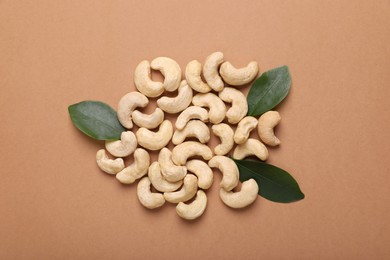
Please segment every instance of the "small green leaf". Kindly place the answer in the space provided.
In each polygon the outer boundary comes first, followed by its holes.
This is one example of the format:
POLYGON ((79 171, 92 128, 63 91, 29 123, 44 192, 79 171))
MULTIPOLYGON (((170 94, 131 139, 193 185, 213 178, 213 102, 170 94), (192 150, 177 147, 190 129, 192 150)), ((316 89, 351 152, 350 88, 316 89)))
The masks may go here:
POLYGON ((259 186, 259 195, 267 199, 272 201, 277 202, 287 203, 297 201, 303 199, 305 196, 300 189, 298 184, 292 176, 287 172, 275 166, 258 161, 244 160, 234 160, 237 165, 239 169, 240 181, 242 182, 252 178, 256 181, 259 186))
POLYGON ((99 101, 84 101, 79 103, 71 105, 68 108, 69 114, 74 125, 81 131, 85 134, 95 139, 100 140, 119 140, 122 132, 127 130, 120 124, 115 111, 111 107, 104 103, 99 101))
POLYGON ((268 71, 264 73, 257 79, 256 79, 251 87, 247 97, 248 105, 248 115, 253 116, 258 116, 270 110, 276 106, 286 97, 290 90, 291 80, 288 68, 287 66, 283 66, 268 71))

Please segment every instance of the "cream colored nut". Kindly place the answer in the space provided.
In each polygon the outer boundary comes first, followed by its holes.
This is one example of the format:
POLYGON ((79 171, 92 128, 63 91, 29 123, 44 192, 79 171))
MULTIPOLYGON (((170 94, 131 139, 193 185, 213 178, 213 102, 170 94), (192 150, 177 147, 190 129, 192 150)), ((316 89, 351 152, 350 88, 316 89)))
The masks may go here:
POLYGON ((181 130, 184 128, 188 121, 190 121, 192 119, 199 119, 204 122, 208 120, 208 113, 206 109, 196 106, 191 106, 182 111, 181 113, 178 117, 176 121, 175 125, 177 129, 181 130))
POLYGON ((115 160, 111 159, 110 160, 106 153, 105 149, 101 149, 97 152, 96 157, 96 159, 98 167, 103 171, 109 174, 115 174, 121 171, 125 166, 124 167, 124 162, 122 158, 116 158, 115 160))
POLYGON ((233 160, 225 156, 214 156, 208 163, 209 166, 213 168, 217 168, 222 172, 223 176, 222 180, 220 184, 220 187, 228 191, 232 190, 234 188, 238 185, 239 179, 239 171, 237 166, 233 160))
POLYGON ((180 67, 177 63, 177 62, 170 58, 166 57, 159 57, 152 60, 151 64, 151 68, 155 70, 159 70, 164 77, 163 87, 168 91, 170 92, 174 91, 179 87, 181 79, 181 71, 180 67))
POLYGON ((219 67, 222 63, 224 60, 223 53, 221 52, 214 52, 206 58, 205 62, 203 66, 203 75, 206 81, 210 87, 214 90, 218 92, 222 90, 224 88, 224 84, 218 72, 219 67))
POLYGON ((172 140, 173 144, 177 145, 183 142, 186 138, 190 137, 194 137, 198 139, 201 143, 207 143, 210 139, 210 131, 207 125, 201 121, 199 120, 190 120, 185 126, 182 130, 176 130, 173 135, 172 140))
POLYGON ((193 141, 188 141, 180 144, 174 147, 172 151, 172 158, 173 162, 177 165, 185 165, 187 161, 188 158, 195 156, 199 156, 203 157, 204 160, 208 160, 212 158, 212 152, 210 148, 206 145, 193 141))
POLYGON ((145 60, 141 62, 140 62, 137 66, 134 73, 134 82, 137 89, 143 94, 148 97, 157 97, 161 95, 164 91, 164 86, 162 82, 158 82, 154 81, 151 80, 151 70, 149 61, 145 60))
POLYGON ((176 211, 178 215, 184 219, 188 220, 192 220, 197 218, 201 216, 204 212, 206 208, 207 204, 207 197, 204 191, 200 190, 199 190, 195 199, 191 203, 187 204, 181 202, 180 201, 176 207, 176 211))
POLYGON ((242 183, 241 190, 238 192, 227 191, 222 188, 221 188, 219 193, 220 195, 221 200, 228 206, 232 208, 242 208, 247 206, 251 204, 255 201, 258 196, 258 192, 259 188, 255 180, 254 179, 250 179, 242 183))
POLYGON ((208 164, 200 160, 193 159, 195 160, 191 160, 186 163, 187 170, 195 174, 198 178, 198 187, 202 189, 206 189, 210 188, 213 182, 213 173, 208 164))
POLYGON ((164 111, 168 113, 174 114, 182 111, 187 108, 190 104, 192 100, 193 94, 193 92, 190 86, 189 87, 187 83, 184 79, 180 85, 178 92, 178 95, 175 97, 162 97, 157 100, 157 105, 164 111))
POLYGON ((276 111, 269 111, 260 116, 258 123, 258 133, 262 141, 266 144, 270 146, 276 146, 280 144, 280 140, 274 135, 274 130, 273 130, 276 125, 278 125, 281 120, 280 114, 276 111))
POLYGON ((168 148, 165 147, 161 149, 161 150, 158 157, 158 161, 160 166, 163 177, 170 182, 175 182, 184 179, 184 178, 187 173, 187 168, 184 166, 178 166, 174 164, 171 157, 172 153, 171 152, 168 148))
POLYGON ((217 124, 223 121, 225 117, 226 113, 226 107, 224 103, 219 97, 212 93, 208 93, 204 94, 200 93, 200 94, 195 95, 192 100, 192 103, 196 106, 209 108, 209 112, 208 117, 209 117, 209 121, 214 124, 217 124))
POLYGON ((258 124, 258 120, 255 118, 251 116, 246 116, 239 122, 235 133, 234 134, 234 140, 237 144, 241 144, 248 140, 249 136, 251 131, 256 128, 258 124))
POLYGON ((164 194, 151 192, 151 183, 148 177, 143 177, 139 182, 137 186, 137 192, 138 198, 141 204, 145 207, 149 209, 152 209, 160 207, 164 205, 165 204, 165 200, 163 195, 164 194))
POLYGON ((183 187, 179 190, 175 192, 164 192, 164 196, 165 200, 169 202, 174 203, 184 202, 189 200, 194 197, 197 191, 198 186, 197 185, 197 178, 196 176, 188 173, 184 179, 184 182, 183 187))
POLYGON ((145 114, 137 110, 133 111, 132 115, 132 119, 135 124, 139 127, 143 127, 149 129, 153 129, 159 126, 164 119, 164 113, 160 108, 156 108, 154 112, 150 114, 145 114))
POLYGON ((221 141, 221 143, 214 147, 214 153, 217 155, 224 155, 230 152, 234 145, 234 142, 233 137, 234 133, 231 127, 227 124, 221 123, 222 124, 214 125, 212 127, 212 131, 215 135, 219 137, 221 141))
POLYGON ((230 85, 237 86, 238 86, 246 84, 250 82, 257 77, 259 70, 258 63, 254 61, 251 61, 246 67, 240 68, 236 68, 229 62, 224 62, 220 67, 220 71, 219 69, 220 74, 225 82, 230 85))
POLYGON ((123 96, 119 101, 117 115, 118 119, 122 125, 126 128, 131 129, 133 126, 132 117, 132 113, 135 109, 137 107, 145 107, 149 102, 146 96, 138 92, 130 92, 123 96))
POLYGON ((150 158, 149 153, 145 150, 141 148, 137 148, 134 153, 134 161, 132 164, 125 168, 116 175, 116 179, 120 182, 124 184, 131 184, 131 183, 147 174, 149 165, 150 165, 150 158))
POLYGON ((192 60, 194 61, 189 62, 186 67, 185 74, 186 79, 190 87, 196 91, 202 93, 206 93, 211 91, 211 90, 210 86, 202 81, 201 74, 202 70, 202 66, 200 62, 196 60, 192 60))
POLYGON ((137 146, 137 139, 133 132, 129 131, 125 131, 127 132, 122 132, 120 140, 112 141, 106 141, 105 144, 106 150, 112 155, 116 157, 124 157, 128 156, 133 153, 137 146))
POLYGON ((173 128, 172 123, 168 120, 164 120, 161 124, 158 131, 154 132, 148 129, 144 128, 139 128, 137 132, 136 133, 138 144, 143 147, 150 150, 159 150, 164 147, 168 144, 172 136, 173 132, 173 128))
POLYGON ((267 160, 268 156, 268 151, 264 144, 259 141, 260 140, 249 138, 245 143, 237 145, 237 146, 234 151, 233 156, 234 159, 243 159, 249 156, 255 155, 255 156, 264 161, 267 160))
POLYGON ((240 91, 236 89, 228 87, 226 87, 219 93, 219 97, 224 101, 232 104, 231 109, 230 107, 226 113, 226 116, 230 124, 237 124, 246 115, 248 111, 248 107, 247 100, 243 93, 240 91))
POLYGON ((171 192, 177 190, 182 186, 183 182, 184 181, 170 182, 169 182, 163 178, 160 167, 158 162, 153 162, 150 166, 148 172, 148 176, 152 184, 155 189, 161 192, 171 192))

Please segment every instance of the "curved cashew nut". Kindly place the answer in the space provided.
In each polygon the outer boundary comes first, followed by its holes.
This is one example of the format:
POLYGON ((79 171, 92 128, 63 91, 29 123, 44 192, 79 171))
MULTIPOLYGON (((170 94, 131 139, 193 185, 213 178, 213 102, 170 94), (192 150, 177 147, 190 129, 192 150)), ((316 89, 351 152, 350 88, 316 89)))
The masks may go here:
POLYGON ((145 150, 141 148, 137 148, 134 153, 134 161, 132 164, 125 168, 116 175, 116 179, 120 182, 124 184, 130 184, 134 182, 136 180, 142 177, 148 172, 148 168, 150 164, 150 158, 149 153, 145 150))
POLYGON ((236 68, 229 62, 224 62, 221 66, 219 72, 225 82, 230 85, 237 86, 243 85, 248 83, 252 81, 258 74, 259 70, 258 63, 254 61, 252 61, 246 66, 242 68, 236 68))
POLYGON ((203 82, 201 76, 202 66, 200 62, 196 60, 193 60, 187 64, 185 72, 185 76, 188 83, 191 88, 198 92, 202 93, 206 93, 211 91, 211 90, 210 86, 203 82))
POLYGON ((241 188, 242 189, 238 192, 227 191, 222 188, 220 190, 219 194, 222 201, 228 206, 232 208, 242 208, 247 206, 251 204, 255 201, 258 196, 259 187, 254 179, 250 179, 248 180, 243 182, 241 188))
POLYGON ((260 116, 258 126, 258 133, 262 141, 266 144, 272 146, 276 146, 280 144, 280 140, 274 135, 274 130, 273 130, 276 125, 278 125, 281 120, 280 114, 276 111, 269 111, 260 116))
POLYGON ((183 218, 188 220, 192 220, 197 218, 201 216, 204 212, 206 208, 207 204, 207 197, 204 191, 200 190, 198 192, 197 190, 197 195, 193 202, 189 203, 191 204, 186 204, 182 202, 178 202, 180 203, 176 206, 176 211, 179 216, 183 218))
POLYGON ((215 125, 212 126, 212 131, 215 135, 219 137, 221 141, 221 143, 217 145, 214 149, 214 153, 217 155, 224 155, 228 153, 233 147, 234 143, 233 137, 234 133, 232 129, 229 125, 222 123, 221 124, 215 125))
POLYGON ((163 85, 165 89, 166 90, 170 92, 174 91, 179 87, 181 79, 181 69, 180 67, 175 60, 172 59, 167 57, 159 57, 152 60, 151 64, 151 68, 155 70, 159 70, 164 77, 164 80, 163 85))
POLYGON ((195 174, 198 178, 198 184, 199 188, 203 189, 207 189, 210 188, 213 182, 213 173, 208 164, 200 160, 199 160, 193 159, 195 160, 191 160, 186 163, 187 170, 195 174))
POLYGON ((120 100, 118 104, 118 108, 117 115, 118 119, 122 125, 126 128, 130 129, 133 127, 132 118, 132 113, 136 107, 145 107, 149 102, 146 96, 138 92, 130 92, 123 96, 120 100))
POLYGON ((155 189, 161 192, 169 192, 174 191, 180 188, 180 187, 183 183, 183 181, 171 182, 169 182, 163 178, 160 167, 158 162, 153 162, 150 166, 148 172, 148 176, 152 184, 155 189))
POLYGON ((212 152, 210 148, 206 145, 193 141, 188 141, 180 144, 174 147, 172 151, 172 158, 173 162, 177 165, 185 165, 187 161, 187 159, 193 156, 202 156, 204 160, 208 160, 212 158, 212 152))
POLYGON ((150 114, 145 114, 137 110, 133 111, 132 115, 132 119, 135 124, 139 127, 143 127, 149 129, 153 129, 160 125, 161 123, 164 119, 164 113, 160 108, 156 108, 154 112, 150 114))
POLYGON ((225 156, 215 156, 208 162, 208 166, 217 168, 222 172, 223 176, 222 180, 219 186, 227 191, 231 190, 237 186, 239 181, 239 171, 237 166, 233 160, 225 156))
POLYGON ((219 93, 219 97, 224 101, 232 104, 231 109, 230 107, 226 113, 226 117, 228 118, 228 122, 231 124, 236 124, 246 115, 248 111, 248 107, 247 100, 243 93, 240 91, 236 89, 228 87, 226 87, 219 93))
POLYGON ((255 118, 251 116, 246 116, 239 122, 235 133, 234 136, 234 140, 237 144, 241 144, 248 140, 250 132, 255 128, 256 128, 258 124, 258 120, 255 118))
POLYGON ((137 139, 133 132, 129 131, 125 131, 127 132, 122 132, 120 140, 112 141, 106 141, 105 144, 106 150, 112 155, 118 157, 125 157, 133 153, 137 146, 137 139))
POLYGON ((156 97, 161 95, 164 91, 164 86, 162 82, 152 81, 151 78, 151 70, 149 61, 145 60, 141 62, 140 62, 137 66, 134 73, 134 82, 137 89, 143 94, 148 97, 156 97))
POLYGON ((247 141, 242 144, 237 145, 237 146, 234 151, 233 156, 234 159, 243 159, 249 156, 255 155, 257 157, 261 160, 265 161, 268 157, 268 151, 264 144, 259 141, 260 140, 249 138, 247 141))
POLYGON ((149 209, 152 209, 160 207, 164 205, 165 204, 165 200, 163 195, 159 193, 155 193, 151 191, 150 187, 151 183, 148 177, 143 177, 139 182, 137 186, 137 192, 138 198, 141 204, 145 207, 149 209))
POLYGON ((178 117, 176 121, 175 125, 177 129, 182 130, 185 126, 189 120, 194 119, 199 119, 204 122, 208 120, 208 113, 206 109, 196 106, 191 106, 182 111, 181 113, 178 117))
POLYGON ((184 178, 187 173, 187 168, 184 166, 178 166, 174 164, 171 158, 172 153, 171 152, 168 148, 165 147, 161 149, 161 150, 158 157, 158 162, 160 166, 163 177, 170 182, 175 182, 184 179, 184 178))
POLYGON ((115 174, 121 171, 125 166, 124 167, 124 162, 122 158, 118 158, 114 160, 109 158, 107 155, 105 150, 104 149, 100 149, 97 153, 96 155, 96 159, 98 167, 103 171, 109 174, 115 174))
POLYGON ((174 114, 182 111, 187 108, 190 104, 192 100, 193 94, 193 92, 191 88, 187 83, 187 81, 183 80, 180 85, 180 86, 178 90, 178 95, 175 97, 162 97, 157 100, 157 105, 164 111, 168 113, 174 114))
POLYGON ((226 113, 226 107, 224 103, 219 97, 212 93, 208 93, 204 94, 200 93, 200 94, 195 95, 192 100, 192 103, 196 106, 203 107, 207 107, 209 108, 209 112, 208 116, 211 123, 216 124, 222 122, 225 117, 226 113))
POLYGON ((145 128, 139 128, 136 134, 138 142, 139 145, 147 149, 152 150, 158 150, 166 146, 169 142, 172 136, 173 132, 173 128, 172 123, 168 120, 164 120, 161 124, 158 131, 156 132, 151 131, 145 128))
POLYGON ((199 120, 190 120, 185 126, 182 130, 176 130, 173 135, 172 140, 173 144, 177 145, 183 142, 186 138, 190 137, 194 137, 198 139, 201 143, 207 143, 210 139, 210 131, 206 124, 199 120))
POLYGON ((214 90, 218 92, 222 90, 224 88, 224 84, 220 76, 219 77, 218 69, 224 60, 223 53, 221 52, 214 52, 206 58, 205 62, 203 66, 203 75, 206 81, 210 87, 214 90))
POLYGON ((183 187, 179 190, 175 192, 165 192, 164 195, 165 200, 169 202, 174 203, 184 202, 189 200, 194 197, 197 191, 198 186, 197 185, 197 178, 196 176, 188 173, 184 179, 184 182, 183 187))

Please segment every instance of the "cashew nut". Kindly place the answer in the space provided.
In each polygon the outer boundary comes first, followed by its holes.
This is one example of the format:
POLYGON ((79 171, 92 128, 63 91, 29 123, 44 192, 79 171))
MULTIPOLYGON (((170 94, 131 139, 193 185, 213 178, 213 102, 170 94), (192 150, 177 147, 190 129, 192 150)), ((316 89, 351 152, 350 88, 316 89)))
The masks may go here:
POLYGON ((194 137, 198 139, 201 143, 207 143, 210 139, 210 131, 207 125, 201 121, 199 120, 190 120, 185 126, 182 130, 176 130, 173 135, 172 140, 173 144, 177 145, 183 142, 186 138, 190 137, 194 137))
POLYGON ((173 132, 173 128, 172 123, 168 120, 164 120, 161 124, 158 131, 154 132, 148 129, 144 128, 139 128, 136 134, 138 142, 139 145, 147 149, 152 150, 158 150, 166 146, 169 142, 172 136, 173 132))
POLYGON ((170 58, 166 57, 159 57, 154 59, 151 63, 151 68, 155 70, 159 70, 164 77, 163 87, 168 91, 170 92, 174 91, 179 87, 181 79, 181 69, 177 62, 170 58))
POLYGON ((150 164, 150 158, 149 153, 145 150, 141 148, 137 148, 134 153, 134 161, 132 164, 125 168, 116 175, 116 179, 120 182, 124 184, 130 184, 134 182, 136 180, 142 177, 148 172, 148 168, 150 164))
POLYGON ((124 162, 122 158, 118 158, 114 160, 109 158, 107 155, 105 150, 104 149, 100 149, 97 153, 96 155, 96 159, 98 167, 103 171, 109 174, 115 174, 121 171, 125 166, 124 167, 124 162))
POLYGON ((280 144, 280 140, 274 135, 274 130, 273 130, 276 125, 278 125, 281 120, 280 114, 276 111, 269 111, 260 116, 258 123, 258 133, 262 141, 266 144, 270 146, 276 146, 280 144))
POLYGON ((255 155, 257 157, 261 160, 265 161, 268 157, 268 151, 264 144, 259 141, 260 140, 249 138, 247 141, 242 144, 237 145, 237 146, 234 151, 233 156, 234 159, 243 159, 249 156, 255 155))
POLYGON ((138 198, 141 204, 145 207, 149 209, 152 209, 160 207, 164 205, 165 201, 164 197, 162 194, 158 193, 151 192, 151 191, 150 187, 151 183, 148 177, 143 177, 139 182, 137 186, 137 192, 138 198))
POLYGON ((220 76, 219 77, 218 69, 219 67, 222 63, 224 59, 223 54, 222 52, 214 52, 206 58, 205 62, 203 66, 203 75, 206 81, 210 87, 214 90, 218 92, 222 90, 224 88, 224 84, 220 76))
POLYGON ((234 136, 234 140, 237 144, 241 144, 245 142, 249 137, 250 132, 255 128, 256 128, 258 124, 258 120, 255 118, 251 116, 246 116, 239 122, 235 133, 234 136))
POLYGON ((248 83, 252 81, 258 74, 259 70, 258 63, 254 61, 252 61, 246 66, 242 68, 236 68, 229 62, 224 62, 220 67, 220 71, 219 69, 220 74, 225 82, 230 85, 237 86, 243 85, 248 83))
POLYGON ((196 106, 203 107, 207 107, 209 108, 209 112, 208 116, 211 123, 216 124, 222 122, 225 117, 226 111, 226 107, 224 103, 219 97, 212 93, 208 93, 204 94, 200 93, 200 94, 195 95, 192 100, 192 103, 196 106))
POLYGON ((212 91, 211 90, 210 86, 203 82, 201 76, 202 66, 200 62, 196 60, 192 60, 194 61, 189 62, 186 67, 185 74, 186 79, 190 87, 196 91, 202 93, 206 93, 210 91, 212 91))
POLYGON ((228 153, 233 147, 234 143, 233 137, 234 133, 232 129, 229 125, 222 123, 221 124, 213 125, 212 127, 212 131, 215 135, 219 137, 221 141, 221 143, 217 145, 214 149, 214 153, 217 155, 224 155, 228 153))
POLYGON ((143 94, 148 97, 156 97, 160 95, 164 92, 164 86, 162 82, 158 82, 154 81, 151 80, 151 70, 149 61, 145 60, 141 62, 137 65, 137 66, 134 73, 134 82, 137 89, 143 94))
POLYGON ((157 105, 164 111, 168 113, 174 114, 182 111, 187 108, 190 104, 192 100, 193 94, 193 92, 191 88, 187 83, 187 81, 183 80, 180 85, 179 89, 178 90, 178 95, 175 97, 165 97, 167 96, 162 97, 157 100, 157 105))
POLYGON ((199 156, 203 157, 204 160, 208 160, 212 158, 212 152, 210 148, 206 145, 193 141, 188 141, 180 144, 174 147, 172 151, 172 158, 173 162, 177 165, 185 165, 187 161, 187 159, 193 156, 199 156))
POLYGON ((143 127, 149 129, 153 129, 160 125, 161 123, 164 119, 164 113, 160 108, 156 108, 154 112, 150 114, 145 114, 137 110, 133 111, 132 115, 132 119, 135 124, 139 127, 143 127))
POLYGON ((176 121, 175 125, 177 129, 182 130, 185 126, 189 120, 194 119, 199 119, 204 122, 208 120, 208 113, 206 109, 196 106, 191 106, 182 111, 181 113, 178 117, 176 121))
POLYGON ((179 216, 183 218, 188 220, 192 220, 197 218, 201 216, 204 212, 206 208, 207 204, 207 197, 204 191, 200 190, 199 190, 195 199, 190 204, 186 204, 182 202, 178 202, 180 203, 176 206, 176 211, 179 216))
POLYGON ((223 176, 222 180, 219 186, 227 191, 231 190, 237 186, 239 181, 239 171, 237 166, 233 160, 225 156, 214 156, 208 163, 209 166, 213 168, 213 167, 217 168, 222 172, 223 176))
POLYGON ((155 189, 161 192, 169 192, 174 191, 180 188, 184 181, 170 182, 164 179, 158 162, 153 162, 150 166, 148 172, 148 176, 152 184, 155 189))
POLYGON ((226 116, 230 124, 236 124, 247 114, 248 110, 248 106, 246 98, 242 92, 234 88, 226 87, 219 93, 219 97, 224 101, 232 104, 231 109, 230 107, 226 113, 226 116))
POLYGON ((112 155, 116 157, 125 157, 133 153, 137 146, 137 141, 136 137, 133 132, 129 131, 125 131, 127 132, 122 132, 120 140, 112 141, 106 141, 105 144, 106 150, 112 155))
POLYGON ((118 119, 122 125, 126 128, 130 129, 133 127, 132 118, 132 113, 136 107, 145 107, 149 102, 146 96, 138 92, 130 92, 123 96, 119 101, 117 115, 118 119))
POLYGON ((184 178, 187 173, 187 168, 184 166, 178 166, 174 164, 171 158, 172 153, 169 149, 164 147, 161 150, 158 157, 158 161, 160 166, 163 177, 170 182, 175 182, 184 179, 184 178))
POLYGON ((241 188, 242 189, 238 192, 227 191, 222 188, 220 190, 219 194, 222 201, 228 206, 232 208, 242 208, 247 206, 251 204, 255 201, 258 196, 258 192, 259 188, 256 181, 254 179, 250 179, 248 180, 243 182, 241 188))
POLYGON ((198 178, 198 184, 199 188, 203 189, 207 189, 210 188, 213 182, 213 173, 208 164, 200 160, 199 160, 193 159, 195 160, 191 160, 186 163, 187 170, 195 174, 198 178))
POLYGON ((165 200, 169 202, 174 203, 184 202, 190 200, 196 194, 197 190, 197 178, 196 176, 188 173, 184 179, 184 182, 183 187, 179 190, 175 192, 164 192, 164 196, 165 200))

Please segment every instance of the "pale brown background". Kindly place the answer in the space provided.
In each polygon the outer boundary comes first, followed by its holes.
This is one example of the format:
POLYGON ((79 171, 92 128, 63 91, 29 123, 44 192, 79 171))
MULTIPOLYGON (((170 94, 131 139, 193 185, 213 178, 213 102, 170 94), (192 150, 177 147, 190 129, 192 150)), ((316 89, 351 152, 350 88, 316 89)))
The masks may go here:
POLYGON ((390 259, 390 224, 390 128, 390 1, 384 1, 198 1, 2 1, 0 5, 0 132, 2 153, 0 157, 0 259, 319 259, 390 259), (215 50, 223 51, 227 60, 238 66, 257 59, 262 72, 284 64, 289 65, 293 81, 291 94, 279 109, 283 120, 277 131, 282 143, 280 148, 270 150, 270 162, 290 171, 299 183, 306 196, 303 201, 285 205, 259 198, 254 205, 243 211, 230 210, 219 201, 217 190, 220 174, 209 193, 208 209, 199 221, 189 223, 177 217, 173 204, 156 211, 148 211, 139 204, 136 197, 136 186, 121 186, 114 178, 99 171, 94 161, 95 153, 104 143, 90 140, 72 126, 66 106, 87 99, 101 100, 115 107, 121 96, 133 89, 133 71, 139 61, 160 56, 171 56, 183 67, 192 59, 202 60, 215 50))

